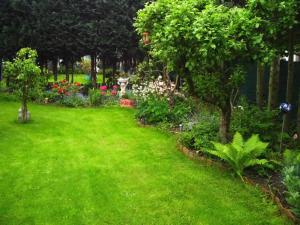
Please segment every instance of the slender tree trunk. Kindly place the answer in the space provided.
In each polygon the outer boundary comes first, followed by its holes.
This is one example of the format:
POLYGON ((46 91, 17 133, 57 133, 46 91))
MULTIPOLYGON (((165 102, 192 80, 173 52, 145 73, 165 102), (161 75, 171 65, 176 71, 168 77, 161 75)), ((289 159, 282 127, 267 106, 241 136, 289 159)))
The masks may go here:
POLYGON ((112 77, 113 83, 115 81, 116 67, 116 62, 113 62, 113 70, 112 77))
MULTIPOLYGON (((293 82, 294 84, 294 48, 293 37, 293 33, 294 32, 290 31, 289 36, 289 47, 288 52, 289 50, 288 61, 288 74, 287 81, 286 96, 286 100, 288 103, 292 103, 293 97, 294 87, 293 82)), ((288 131, 290 122, 291 121, 291 117, 290 113, 288 113, 285 115, 284 126, 284 131, 288 131)))
POLYGON ((230 139, 230 131, 231 113, 231 108, 229 102, 228 105, 221 109, 221 113, 220 124, 219 131, 220 139, 222 143, 228 143, 230 139))
POLYGON ((192 77, 190 73, 187 69, 183 69, 183 74, 182 72, 181 77, 185 78, 187 82, 189 90, 189 92, 192 94, 190 95, 194 95, 196 94, 195 92, 195 88, 194 83, 192 77))
POLYGON ((298 103, 298 107, 297 122, 297 126, 298 140, 299 146, 300 144, 300 90, 299 88, 298 103))
POLYGON ((71 83, 74 83, 74 64, 72 61, 71 68, 71 83))
POLYGON ((271 110, 272 110, 278 107, 279 83, 280 64, 280 59, 279 57, 275 57, 277 58, 273 59, 270 70, 269 87, 268 105, 268 109, 271 110))
POLYGON ((58 63, 58 59, 55 57, 52 62, 53 71, 54 81, 57 82, 58 78, 58 70, 57 65, 58 63))
POLYGON ((103 79, 102 83, 105 84, 106 74, 106 63, 104 58, 103 57, 102 63, 102 67, 103 79))
POLYGON ((27 104, 28 92, 28 88, 27 84, 25 85, 24 85, 23 89, 22 104, 22 109, 21 107, 22 115, 22 122, 26 122, 29 118, 27 116, 27 110, 28 112, 27 104))
POLYGON ((91 54, 91 78, 93 87, 96 88, 97 84, 96 69, 96 56, 95 54, 91 54))
POLYGON ((66 79, 69 83, 69 60, 66 60, 65 63, 65 69, 66 71, 65 70, 66 74, 66 79))
POLYGON ((2 58, 0 58, 0 83, 2 80, 2 67, 3 61, 2 63, 2 58))
POLYGON ((257 66, 257 77, 256 94, 256 98, 257 106, 261 109, 263 108, 264 104, 264 72, 264 65, 260 63, 258 63, 257 66))

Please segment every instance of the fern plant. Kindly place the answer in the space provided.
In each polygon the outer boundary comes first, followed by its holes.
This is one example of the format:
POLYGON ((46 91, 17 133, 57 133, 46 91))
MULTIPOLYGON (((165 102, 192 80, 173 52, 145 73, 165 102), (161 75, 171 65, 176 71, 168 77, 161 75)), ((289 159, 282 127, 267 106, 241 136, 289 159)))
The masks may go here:
POLYGON ((266 150, 268 143, 261 142, 258 135, 252 135, 246 142, 238 131, 234 136, 232 143, 227 144, 223 144, 214 142, 212 142, 216 150, 208 150, 208 154, 209 153, 218 157, 227 162, 237 175, 243 180, 243 173, 245 168, 256 165, 264 165, 268 163, 268 160, 264 159, 257 158, 262 155, 266 150))

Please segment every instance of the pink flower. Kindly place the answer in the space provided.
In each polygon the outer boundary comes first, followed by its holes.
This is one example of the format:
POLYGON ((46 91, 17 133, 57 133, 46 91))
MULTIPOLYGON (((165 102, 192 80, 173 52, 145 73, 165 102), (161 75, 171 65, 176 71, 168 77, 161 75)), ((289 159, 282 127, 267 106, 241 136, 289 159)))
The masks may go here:
POLYGON ((116 90, 118 89, 118 85, 113 85, 113 89, 116 90))
POLYGON ((111 93, 112 96, 116 96, 118 92, 116 91, 118 90, 112 90, 111 93))
POLYGON ((106 91, 101 91, 101 95, 104 96, 106 95, 106 91))
POLYGON ((107 86, 104 85, 100 87, 100 90, 103 91, 107 91, 107 86))

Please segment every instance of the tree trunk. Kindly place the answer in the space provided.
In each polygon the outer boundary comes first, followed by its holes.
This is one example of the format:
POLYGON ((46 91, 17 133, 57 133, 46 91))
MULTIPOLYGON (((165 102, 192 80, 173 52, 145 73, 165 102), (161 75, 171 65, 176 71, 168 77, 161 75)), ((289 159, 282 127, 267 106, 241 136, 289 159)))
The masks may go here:
POLYGON ((74 64, 72 61, 71 68, 71 83, 74 83, 74 64))
POLYGON ((275 57, 277 58, 273 59, 270 70, 269 87, 268 105, 268 109, 271 110, 272 110, 278 107, 279 83, 280 62, 280 58, 279 57, 275 57))
POLYGON ((117 66, 116 67, 116 62, 113 62, 113 66, 112 77, 113 82, 115 82, 115 77, 117 66))
POLYGON ((2 80, 2 67, 3 61, 2 63, 2 58, 0 58, 0 83, 2 80))
POLYGON ((228 105, 221 109, 221 113, 220 124, 219 131, 220 139, 222 143, 228 143, 230 139, 230 135, 229 130, 230 130, 231 114, 231 108, 229 102, 228 105))
POLYGON ((263 108, 264 104, 264 72, 264 65, 260 63, 258 63, 257 66, 257 79, 256 94, 256 98, 257 106, 261 109, 263 108))
POLYGON ((24 85, 23 89, 22 104, 22 109, 21 107, 22 115, 22 119, 21 117, 22 122, 26 122, 29 118, 27 116, 28 107, 27 106, 28 91, 28 87, 27 85, 28 84, 24 85))
POLYGON ((95 54, 91 54, 91 79, 93 87, 96 88, 97 84, 96 69, 96 56, 95 54))
MULTIPOLYGON (((294 80, 294 48, 293 37, 293 33, 294 32, 290 31, 289 36, 289 47, 288 52, 289 50, 288 61, 288 73, 287 82, 286 97, 286 101, 291 104, 293 99, 294 85, 293 86, 294 80)), ((284 126, 284 131, 288 131, 291 119, 291 115, 292 114, 288 113, 285 115, 284 126)))
POLYGON ((106 63, 104 57, 102 60, 102 67, 103 79, 102 84, 105 84, 106 74, 106 63))
POLYGON ((65 69, 66 71, 65 70, 66 74, 66 79, 69 83, 69 60, 66 60, 65 63, 65 69))
POLYGON ((196 95, 195 90, 195 88, 193 80, 191 75, 187 69, 183 69, 183 74, 182 72, 181 77, 185 78, 187 82, 189 91, 191 94, 192 95, 196 95))
POLYGON ((57 82, 58 78, 58 70, 57 65, 58 63, 58 59, 55 57, 52 62, 53 71, 54 81, 57 82))
POLYGON ((298 103, 298 107, 297 122, 297 126, 298 140, 299 146, 300 144, 300 88, 299 90, 298 103))

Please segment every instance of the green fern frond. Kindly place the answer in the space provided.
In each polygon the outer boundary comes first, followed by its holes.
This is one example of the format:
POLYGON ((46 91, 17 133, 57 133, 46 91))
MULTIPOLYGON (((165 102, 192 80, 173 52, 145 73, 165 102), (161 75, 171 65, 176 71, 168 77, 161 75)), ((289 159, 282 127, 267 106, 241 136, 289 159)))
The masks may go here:
POLYGON ((268 143, 261 142, 258 135, 253 135, 245 142, 241 134, 237 132, 234 136, 232 143, 228 144, 224 144, 213 142, 215 149, 207 152, 214 155, 227 162, 241 179, 245 168, 256 165, 266 165, 269 161, 265 159, 259 159, 257 158, 263 154, 266 150, 268 143))

